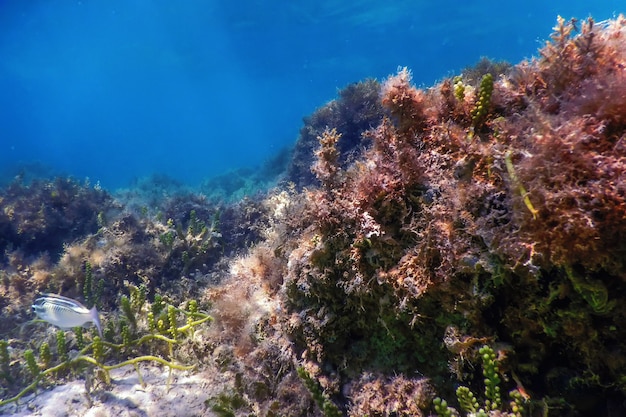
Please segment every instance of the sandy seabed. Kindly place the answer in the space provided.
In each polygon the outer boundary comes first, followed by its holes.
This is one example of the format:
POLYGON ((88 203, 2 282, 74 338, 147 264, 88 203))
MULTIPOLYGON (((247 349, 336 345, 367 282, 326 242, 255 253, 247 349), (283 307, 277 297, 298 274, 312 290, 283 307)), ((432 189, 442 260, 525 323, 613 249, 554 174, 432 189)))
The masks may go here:
POLYGON ((87 396, 84 380, 77 380, 45 390, 38 390, 37 394, 31 394, 21 399, 18 405, 10 404, 0 409, 0 416, 26 417, 31 416, 60 417, 141 417, 158 416, 162 417, 175 416, 179 417, 194 416, 216 416, 206 405, 206 400, 215 394, 216 381, 206 372, 193 373, 176 371, 172 372, 172 382, 168 388, 168 370, 153 366, 142 366, 140 371, 145 385, 141 385, 138 375, 132 367, 111 371, 112 383, 109 387, 98 386, 87 396))

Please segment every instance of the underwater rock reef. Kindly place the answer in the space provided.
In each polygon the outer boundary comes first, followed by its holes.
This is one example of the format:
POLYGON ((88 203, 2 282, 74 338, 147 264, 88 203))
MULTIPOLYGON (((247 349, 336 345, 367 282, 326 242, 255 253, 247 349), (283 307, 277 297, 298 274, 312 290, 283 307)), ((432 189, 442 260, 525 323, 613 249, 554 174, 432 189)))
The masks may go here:
POLYGON ((337 145, 341 166, 346 167, 355 161, 370 144, 367 137, 362 136, 364 132, 379 124, 384 115, 384 109, 379 99, 381 84, 372 78, 361 82, 354 83, 339 91, 339 97, 316 110, 313 114, 305 118, 293 151, 291 159, 286 169, 284 181, 291 182, 300 190, 304 187, 317 186, 319 182, 310 168, 315 160, 314 150, 320 145, 318 138, 328 126, 332 126, 342 135, 337 145))
POLYGON ((346 171, 338 166, 336 144, 340 135, 335 129, 323 133, 314 169, 323 187, 308 191, 309 209, 301 242, 289 255, 284 300, 293 314, 287 323, 303 357, 318 365, 330 392, 344 393, 346 381, 368 373, 377 379, 393 373, 425 375, 440 392, 449 382, 446 369, 470 385, 477 382, 468 378, 481 344, 493 344, 502 358, 501 368, 511 376, 505 390, 522 389, 534 398, 544 398, 548 407, 602 413, 624 399, 624 280, 626 276, 626 94, 626 23, 623 17, 599 25, 590 20, 580 23, 560 19, 550 42, 541 51, 538 59, 511 67, 504 75, 487 72, 477 81, 458 76, 424 91, 412 87, 407 68, 383 83, 381 101, 391 115, 367 133, 374 145, 346 171))
POLYGON ((406 68, 381 83, 369 81, 353 85, 307 120, 282 186, 234 203, 218 203, 198 194, 181 193, 144 205, 128 193, 124 200, 69 180, 11 185, 0 193, 1 267, 0 406, 8 407, 37 387, 86 376, 85 361, 96 367, 89 393, 96 402, 107 389, 108 367, 160 357, 173 372, 192 365, 217 387, 207 392, 206 415, 378 416, 475 415, 543 416, 626 415, 626 38, 626 17, 600 22, 559 19, 551 37, 535 59, 511 66, 486 61, 428 89, 416 89, 406 68), (92 332, 68 331, 67 336, 46 332, 48 325, 28 322, 27 310, 38 292, 53 292, 95 303, 103 314, 104 344, 92 332), (33 349, 46 339, 53 348, 34 357, 33 349), (78 351, 78 356, 64 356, 65 350, 78 351))

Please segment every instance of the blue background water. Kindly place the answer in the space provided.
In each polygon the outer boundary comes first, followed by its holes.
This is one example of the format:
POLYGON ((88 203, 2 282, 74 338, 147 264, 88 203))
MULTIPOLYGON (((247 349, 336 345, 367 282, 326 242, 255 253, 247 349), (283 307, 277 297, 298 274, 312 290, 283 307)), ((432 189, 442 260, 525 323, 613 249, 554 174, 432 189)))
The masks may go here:
POLYGON ((346 84, 369 77, 381 79, 396 71, 398 66, 407 66, 413 71, 415 84, 427 86, 477 61, 482 56, 515 62, 533 56, 549 35, 557 16, 606 19, 626 10, 621 0, 561 1, 530 0, 522 2, 471 1, 365 0, 351 2, 343 0, 278 1, 188 0, 83 0, 0 1, 0 175, 12 175, 17 165, 37 163, 79 178, 88 177, 108 188, 124 187, 136 178, 159 172, 190 184, 234 168, 256 166, 295 142, 303 117, 332 98, 346 84))

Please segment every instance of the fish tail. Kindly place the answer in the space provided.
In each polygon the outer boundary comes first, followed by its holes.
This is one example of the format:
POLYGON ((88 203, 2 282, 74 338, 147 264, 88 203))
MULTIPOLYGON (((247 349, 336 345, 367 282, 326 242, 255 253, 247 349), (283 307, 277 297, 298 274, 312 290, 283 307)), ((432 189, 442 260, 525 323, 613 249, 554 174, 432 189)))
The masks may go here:
POLYGON ((92 319, 92 320, 96 327, 97 327, 100 338, 102 338, 102 331, 100 319, 99 314, 95 306, 90 310, 90 312, 92 319))

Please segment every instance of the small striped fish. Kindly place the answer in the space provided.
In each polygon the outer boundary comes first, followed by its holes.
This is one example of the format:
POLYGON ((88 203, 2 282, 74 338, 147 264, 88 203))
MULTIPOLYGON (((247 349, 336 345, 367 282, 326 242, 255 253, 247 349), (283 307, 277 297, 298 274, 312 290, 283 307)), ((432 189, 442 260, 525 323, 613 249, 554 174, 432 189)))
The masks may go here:
POLYGON ((101 337, 102 333, 99 314, 95 306, 90 310, 78 301, 58 295, 52 294, 42 294, 41 298, 37 298, 32 306, 33 312, 41 319, 62 329, 66 330, 75 327, 83 326, 88 323, 92 323, 96 326, 101 337))

